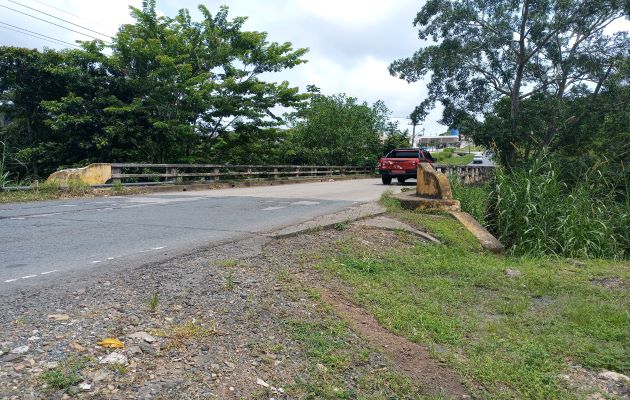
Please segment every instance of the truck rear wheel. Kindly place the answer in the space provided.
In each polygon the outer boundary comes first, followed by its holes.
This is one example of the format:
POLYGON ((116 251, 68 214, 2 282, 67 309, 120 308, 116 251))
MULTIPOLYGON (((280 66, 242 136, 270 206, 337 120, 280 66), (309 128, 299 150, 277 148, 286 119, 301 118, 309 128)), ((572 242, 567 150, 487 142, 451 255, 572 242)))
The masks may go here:
POLYGON ((382 175, 382 182, 384 185, 388 185, 391 184, 392 178, 393 177, 389 176, 382 175))
POLYGON ((406 180, 406 178, 404 178, 400 177, 402 178, 397 178, 398 182, 400 183, 404 183, 406 180))

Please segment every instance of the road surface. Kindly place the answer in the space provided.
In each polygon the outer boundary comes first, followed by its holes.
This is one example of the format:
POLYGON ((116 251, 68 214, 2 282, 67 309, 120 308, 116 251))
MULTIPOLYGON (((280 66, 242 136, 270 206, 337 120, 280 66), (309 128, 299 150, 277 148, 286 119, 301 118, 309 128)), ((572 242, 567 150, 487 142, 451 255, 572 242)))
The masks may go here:
POLYGON ((494 166, 494 163, 490 155, 489 157, 485 152, 473 152, 473 154, 480 155, 481 155, 483 159, 481 164, 473 164, 473 162, 472 162, 467 165, 472 166, 494 166))
POLYGON ((168 192, 156 194, 78 199, 0 205, 0 293, 18 287, 30 287, 53 278, 57 280, 68 274, 123 266, 127 267, 168 258, 194 248, 252 236, 302 222, 318 216, 335 212, 359 203, 377 200, 385 190, 397 188, 385 186, 375 179, 354 180, 187 192, 168 192))

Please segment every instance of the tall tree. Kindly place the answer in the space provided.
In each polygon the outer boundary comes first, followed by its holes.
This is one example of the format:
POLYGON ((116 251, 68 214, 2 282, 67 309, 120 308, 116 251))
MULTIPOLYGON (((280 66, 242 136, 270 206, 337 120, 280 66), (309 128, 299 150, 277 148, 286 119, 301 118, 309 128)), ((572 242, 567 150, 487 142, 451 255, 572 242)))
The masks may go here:
MULTIPOLYGON (((518 135, 523 100, 542 94, 549 100, 548 106, 559 110, 567 98, 596 96, 630 50, 630 43, 626 32, 607 34, 606 29, 613 22, 627 16, 627 4, 619 0, 492 0, 429 0, 416 16, 413 24, 419 28, 419 39, 434 42, 417 51, 413 56, 393 62, 390 66, 391 73, 410 82, 417 81, 430 74, 429 95, 416 109, 423 118, 439 101, 444 107, 443 121, 449 125, 470 124, 502 97, 508 98, 510 111, 509 130, 513 137, 518 135)), ((556 112, 550 110, 540 146, 549 146, 555 139, 561 123, 556 112)), ((580 122, 581 116, 573 116, 573 124, 580 122)), ((528 147, 534 146, 533 140, 526 140, 528 147)))

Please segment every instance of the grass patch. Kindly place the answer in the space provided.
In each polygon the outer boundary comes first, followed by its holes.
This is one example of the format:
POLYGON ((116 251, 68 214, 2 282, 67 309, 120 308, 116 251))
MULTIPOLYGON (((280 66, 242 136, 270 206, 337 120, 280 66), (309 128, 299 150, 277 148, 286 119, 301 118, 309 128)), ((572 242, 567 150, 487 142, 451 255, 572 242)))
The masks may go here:
POLYGON ((287 322, 287 328, 293 340, 297 341, 310 361, 307 373, 303 377, 287 387, 287 393, 292 398, 319 399, 408 399, 426 398, 420 389, 407 378, 386 368, 374 368, 370 366, 369 358, 372 351, 353 342, 354 338, 346 323, 333 316, 331 312, 324 309, 326 315, 317 321, 309 320, 291 320, 287 322))
POLYGON ((56 367, 42 373, 40 377, 42 381, 46 386, 47 391, 61 390, 66 393, 72 393, 72 387, 83 381, 82 370, 90 363, 91 359, 88 357, 79 357, 74 355, 67 358, 56 367))
POLYGON ((487 224, 486 220, 487 216, 489 198, 491 189, 491 185, 489 183, 485 183, 474 185, 465 185, 453 176, 450 180, 453 198, 459 200, 461 205, 461 210, 467 212, 477 220, 481 224, 485 226, 487 224))
POLYGON ((448 148, 438 152, 431 154, 435 159, 437 163, 441 164, 452 165, 466 165, 472 162, 474 155, 472 154, 467 154, 463 156, 458 155, 454 153, 454 148, 448 148))
POLYGON ((211 326, 205 326, 194 319, 184 324, 175 324, 163 329, 153 330, 151 333, 156 336, 171 339, 167 347, 176 348, 180 348, 185 346, 187 342, 192 341, 201 342, 210 337, 213 337, 217 332, 216 322, 212 321, 211 326))
MULTIPOLYGON (((607 278, 630 281, 630 270, 627 263, 605 260, 588 260, 579 266, 561 259, 540 257, 499 257, 482 251, 474 238, 449 216, 423 214, 399 209, 391 199, 385 198, 384 203, 395 217, 430 231, 447 244, 443 245, 418 244, 411 248, 391 245, 378 249, 363 244, 361 238, 350 235, 336 244, 336 252, 319 266, 339 277, 353 288, 354 300, 370 311, 384 327, 415 342, 427 345, 442 359, 459 371, 480 398, 576 398, 576 393, 558 376, 570 370, 569 363, 577 363, 594 371, 607 369, 626 374, 630 373, 630 328, 630 298, 622 288, 609 288, 593 283, 607 278), (519 270, 523 276, 511 278, 506 275, 506 269, 519 270)), ((342 365, 343 359, 326 360, 336 354, 335 341, 339 327, 309 326, 297 325, 297 333, 313 344, 312 355, 332 365, 342 365), (332 343, 323 343, 318 339, 323 335, 331 336, 332 343)))
POLYGON ((219 261, 219 266, 225 268, 230 268, 235 267, 239 265, 239 261, 235 259, 227 258, 229 259, 223 259, 219 261))
POLYGON ((159 304, 159 295, 157 291, 153 291, 151 295, 147 301, 147 305, 150 311, 155 311, 157 308, 159 304))

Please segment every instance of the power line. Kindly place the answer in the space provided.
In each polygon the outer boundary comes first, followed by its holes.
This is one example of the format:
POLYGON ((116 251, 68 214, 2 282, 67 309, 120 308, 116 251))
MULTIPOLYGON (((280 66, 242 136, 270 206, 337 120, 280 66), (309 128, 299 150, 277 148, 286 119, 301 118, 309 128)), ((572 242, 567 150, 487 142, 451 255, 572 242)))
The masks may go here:
MULTIPOLYGON (((18 29, 14 29, 6 26, 0 26, 2 28, 19 33, 36 38, 42 40, 57 44, 64 44, 72 46, 77 48, 81 48, 80 47, 65 41, 61 40, 34 32, 26 30, 22 28, 16 27, 18 29)), ((12 25, 1 22, 0 23, 1 24, 10 26, 14 26, 12 25)))
POLYGON ((110 36, 91 29, 64 19, 45 12, 29 6, 23 4, 14 0, 6 0, 10 2, 43 14, 56 19, 70 24, 86 30, 106 37, 111 38, 110 36))
POLYGON ((98 38, 88 34, 69 28, 41 18, 32 15, 12 8, 7 6, 3 5, 0 4, 0 8, 1 7, 20 13, 28 16, 42 21, 59 27, 85 36, 98 40, 103 40, 100 38, 98 38))
POLYGON ((66 11, 62 9, 38 0, 30 0, 32 1, 53 9, 65 14, 69 15, 81 20, 88 22, 92 24, 98 25, 102 27, 107 29, 105 26, 97 22, 88 19, 79 15, 66 11))

